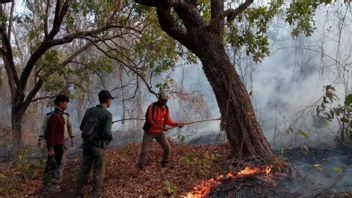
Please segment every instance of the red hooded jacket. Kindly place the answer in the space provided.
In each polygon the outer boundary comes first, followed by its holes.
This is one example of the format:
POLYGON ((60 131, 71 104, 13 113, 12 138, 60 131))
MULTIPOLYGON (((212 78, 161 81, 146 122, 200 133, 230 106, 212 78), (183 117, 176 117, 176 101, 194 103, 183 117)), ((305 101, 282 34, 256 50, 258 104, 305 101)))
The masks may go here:
POLYGON ((177 125, 170 117, 170 115, 167 107, 165 106, 163 107, 157 104, 155 104, 154 103, 150 105, 149 104, 147 111, 147 117, 149 124, 150 122, 151 127, 149 131, 149 133, 155 134, 160 133, 164 130, 161 129, 165 128, 166 125, 172 126, 176 126, 177 125), (152 112, 153 110, 153 105, 154 105, 154 113, 152 112))

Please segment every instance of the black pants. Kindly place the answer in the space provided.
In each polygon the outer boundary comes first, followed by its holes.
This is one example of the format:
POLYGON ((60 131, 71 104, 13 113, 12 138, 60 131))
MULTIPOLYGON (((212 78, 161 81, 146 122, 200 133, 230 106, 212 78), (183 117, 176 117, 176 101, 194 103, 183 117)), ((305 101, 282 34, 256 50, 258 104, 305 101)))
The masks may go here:
MULTIPOLYGON (((47 163, 44 172, 44 176, 46 177, 50 176, 49 181, 46 182, 51 183, 51 180, 56 177, 55 173, 56 169, 59 169, 61 164, 62 159, 64 151, 64 145, 56 145, 52 148, 54 148, 54 151, 55 155, 53 156, 48 156, 47 161, 47 163)), ((57 179, 59 179, 58 177, 57 179)))

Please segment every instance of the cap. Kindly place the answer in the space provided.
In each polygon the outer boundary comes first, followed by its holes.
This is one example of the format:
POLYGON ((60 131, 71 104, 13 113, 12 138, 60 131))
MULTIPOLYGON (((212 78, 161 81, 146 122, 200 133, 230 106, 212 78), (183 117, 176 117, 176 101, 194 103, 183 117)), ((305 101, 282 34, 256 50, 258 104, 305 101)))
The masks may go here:
POLYGON ((169 98, 169 94, 167 92, 163 91, 161 91, 158 95, 159 99, 168 100, 169 98))
POLYGON ((107 99, 113 99, 115 98, 111 96, 110 92, 106 90, 103 90, 98 93, 99 101, 103 102, 107 99))
POLYGON ((54 105, 55 103, 56 105, 60 103, 61 102, 69 102, 69 98, 67 96, 63 95, 60 95, 56 96, 56 97, 54 101, 54 105))

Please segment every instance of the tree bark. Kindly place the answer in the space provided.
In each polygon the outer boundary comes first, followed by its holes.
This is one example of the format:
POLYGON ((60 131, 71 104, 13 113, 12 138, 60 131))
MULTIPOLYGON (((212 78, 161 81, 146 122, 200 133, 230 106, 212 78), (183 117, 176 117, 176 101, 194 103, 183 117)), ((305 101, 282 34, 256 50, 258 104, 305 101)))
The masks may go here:
POLYGON ((11 117, 12 131, 12 135, 14 142, 14 148, 15 150, 12 152, 16 153, 16 150, 20 148, 24 145, 22 136, 23 136, 22 132, 22 128, 23 114, 16 112, 16 110, 14 109, 12 109, 11 117))
POLYGON ((221 127, 226 131, 227 137, 231 146, 231 152, 232 156, 241 159, 252 157, 258 157, 262 160, 266 161, 270 161, 273 156, 270 146, 266 139, 256 118, 254 109, 251 103, 251 99, 244 85, 234 67, 231 63, 223 45, 222 38, 215 34, 210 33, 204 34, 203 32, 203 36, 199 36, 195 43, 197 54, 203 64, 203 69, 208 80, 213 89, 220 111, 222 119, 221 127))

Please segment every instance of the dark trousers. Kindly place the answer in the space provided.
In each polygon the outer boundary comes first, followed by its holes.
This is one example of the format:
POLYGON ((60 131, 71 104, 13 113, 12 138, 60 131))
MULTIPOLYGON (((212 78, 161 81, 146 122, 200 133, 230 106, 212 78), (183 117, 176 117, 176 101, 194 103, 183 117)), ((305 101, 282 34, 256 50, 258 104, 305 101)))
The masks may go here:
POLYGON ((53 147, 55 155, 53 156, 48 156, 47 161, 47 163, 44 172, 44 186, 51 185, 53 179, 61 179, 59 178, 55 178, 58 176, 54 173, 57 172, 60 167, 62 160, 62 159, 64 152, 64 145, 56 145, 53 147))
POLYGON ((162 132, 158 134, 152 134, 145 132, 143 138, 142 146, 139 158, 138 165, 138 166, 143 167, 145 164, 145 160, 147 153, 149 150, 150 145, 155 137, 158 143, 162 146, 163 150, 163 155, 162 162, 166 163, 167 161, 168 163, 169 154, 170 150, 170 146, 167 140, 166 136, 164 132, 162 132))
POLYGON ((92 197, 97 196, 101 193, 101 189, 102 185, 105 175, 105 149, 95 146, 90 143, 84 143, 83 148, 83 157, 82 159, 78 177, 76 189, 76 194, 82 194, 82 190, 89 174, 90 170, 93 165, 93 192, 92 197))

